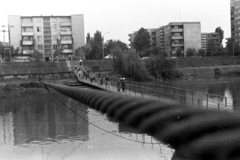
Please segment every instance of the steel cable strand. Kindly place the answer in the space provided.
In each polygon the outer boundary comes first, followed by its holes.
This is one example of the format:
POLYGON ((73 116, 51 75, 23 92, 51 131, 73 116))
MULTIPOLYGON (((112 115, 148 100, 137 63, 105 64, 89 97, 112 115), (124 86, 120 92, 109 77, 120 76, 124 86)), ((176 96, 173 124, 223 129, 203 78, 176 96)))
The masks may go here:
POLYGON ((147 107, 147 105, 152 103, 154 102, 149 101, 145 101, 134 99, 136 100, 132 99, 130 102, 125 105, 120 107, 117 107, 117 105, 115 110, 109 110, 108 112, 109 116, 111 116, 118 121, 124 122, 125 115, 126 116, 131 112, 133 112, 137 110, 138 108, 147 107))
POLYGON ((143 115, 143 119, 142 121, 139 125, 139 129, 143 132, 147 132, 153 135, 158 131, 165 128, 166 126, 170 125, 176 121, 180 121, 190 115, 191 115, 192 112, 197 113, 199 113, 199 111, 185 107, 177 105, 172 105, 174 106, 167 106, 159 107, 159 110, 154 114, 153 114, 149 117, 144 117, 143 115))
POLYGON ((165 127, 164 131, 159 130, 156 134, 157 136, 162 137, 161 140, 165 142, 166 141, 170 142, 169 143, 178 145, 180 143, 186 143, 192 139, 195 139, 206 134, 214 133, 215 132, 227 130, 233 128, 239 127, 240 125, 240 117, 233 114, 210 112, 202 112, 202 114, 194 114, 190 116, 179 121, 176 121, 170 125, 165 127))
POLYGON ((115 118, 119 121, 123 121, 123 122, 127 123, 127 120, 126 119, 129 114, 133 113, 137 113, 139 109, 146 109, 147 111, 148 107, 149 107, 153 105, 156 105, 156 101, 151 101, 147 100, 141 101, 143 100, 136 100, 135 104, 134 105, 128 104, 130 105, 123 108, 116 110, 115 118))
MULTIPOLYGON (((173 107, 169 107, 164 109, 165 110, 161 110, 155 114, 154 114, 150 117, 145 119, 140 125, 140 130, 143 132, 147 132, 151 134, 152 135, 157 136, 158 133, 158 138, 161 140, 175 148, 179 145, 179 142, 175 141, 171 141, 168 139, 164 139, 164 136, 160 135, 159 137, 159 134, 169 128, 171 129, 174 124, 177 123, 176 127, 177 126, 180 125, 183 127, 189 123, 193 121, 189 118, 200 115, 200 117, 206 112, 203 110, 194 109, 186 107, 174 106, 173 107)), ((189 130, 189 126, 183 129, 181 127, 182 131, 189 130)), ((194 122, 192 126, 191 124, 190 127, 192 127, 196 124, 194 122)), ((179 133, 178 131, 179 135, 175 134, 178 136, 182 134, 181 132, 179 133)))
MULTIPOLYGON (((51 93, 53 94, 55 98, 57 98, 60 102, 70 106, 71 107, 77 110, 78 111, 92 115, 96 116, 100 116, 102 115, 95 114, 88 112, 85 111, 83 107, 82 107, 75 106, 79 104, 72 104, 64 100, 63 99, 63 98, 58 97, 55 93, 51 93)), ((83 105, 82 103, 81 105, 83 105)))
MULTIPOLYGON (((163 127, 166 129, 162 130, 157 130, 159 131, 155 132, 155 136, 160 138, 164 143, 168 143, 175 147, 176 148, 181 144, 188 143, 188 142, 198 138, 207 134, 219 132, 233 128, 239 127, 240 125, 240 117, 236 116, 232 114, 228 115, 227 113, 206 112, 202 111, 202 114, 191 114, 191 116, 189 116, 179 121, 172 122, 167 126, 163 127)), ((159 126, 162 127, 164 126, 159 126)))
MULTIPOLYGON (((107 133, 111 134, 120 138, 134 142, 139 143, 143 143, 143 142, 135 140, 134 140, 127 138, 124 137, 117 134, 113 133, 110 131, 104 129, 98 126, 91 122, 90 122, 84 118, 79 114, 72 109, 63 102, 65 101, 63 101, 58 97, 54 94, 50 93, 51 94, 57 99, 65 106, 71 111, 77 115, 82 119, 88 123, 101 130, 106 132, 107 133)), ((154 145, 155 144, 159 145, 161 143, 154 143, 144 142, 144 144, 154 145)))
POLYGON ((231 160, 240 159, 240 134, 240 130, 238 127, 237 129, 233 129, 206 135, 188 144, 184 145, 182 145, 178 151, 182 153, 183 154, 187 155, 190 153, 205 160, 231 160))
MULTIPOLYGON (((209 111, 197 109, 194 110, 187 107, 170 107, 164 111, 164 110, 153 116, 148 117, 143 119, 139 125, 139 129, 145 133, 151 134, 155 136, 158 140, 162 141, 166 144, 170 144, 174 148, 176 148, 178 153, 180 151, 189 155, 187 156, 199 156, 208 159, 207 156, 211 157, 218 157, 219 154, 216 152, 209 153, 207 149, 215 151, 213 146, 217 146, 213 144, 219 144, 218 148, 223 149, 227 152, 221 155, 227 157, 228 155, 233 157, 237 155, 233 148, 229 147, 232 150, 226 150, 226 146, 233 146, 239 149, 240 142, 238 136, 240 131, 236 130, 233 132, 229 131, 233 128, 238 127, 240 119, 236 117, 240 114, 224 113, 216 111, 209 111), (212 138, 213 140, 209 142, 209 138, 212 138), (228 136, 232 136, 230 140, 229 140, 228 136), (177 145, 174 140, 179 144, 177 145), (190 137, 188 140, 188 135, 190 137), (221 139, 222 136, 224 140, 221 139), (230 125, 230 127, 226 126, 230 125)), ((81 92, 82 96, 78 95, 80 96, 77 99, 82 102, 88 102, 88 106, 91 100, 94 96, 90 95, 95 94, 100 97, 104 97, 103 94, 110 97, 107 101, 114 106, 114 103, 110 99, 114 97, 114 100, 121 99, 122 96, 112 96, 111 93, 96 92, 90 91, 75 90, 67 88, 72 91, 81 92), (84 94, 88 96, 83 96, 84 94), (83 99, 85 98, 89 100, 83 99)), ((137 107, 131 107, 132 103, 125 103, 130 107, 120 107, 120 111, 116 107, 116 111, 113 111, 113 118, 117 115, 121 118, 120 113, 124 117, 127 117, 124 111, 130 111, 134 108, 136 111, 137 107)), ((102 100, 102 105, 105 105, 107 103, 102 100)), ((164 106, 160 102, 159 104, 160 108, 164 106)), ((108 109, 113 107, 107 107, 107 112, 108 114, 108 109)), ((133 103, 136 100, 136 99, 132 99, 133 103)), ((120 101, 119 105, 124 104, 120 101)), ((125 101, 128 99, 123 99, 121 100, 125 101)), ((48 84, 51 85, 54 89, 54 85, 48 84)), ((143 101, 140 98, 139 101, 143 101)), ((123 117, 123 122, 125 120, 123 117)))
POLYGON ((115 98, 106 99, 105 102, 99 104, 99 111, 103 113, 107 113, 108 116, 111 117, 113 117, 109 114, 108 113, 108 111, 111 110, 115 110, 119 107, 121 107, 127 104, 128 102, 129 104, 129 99, 124 99, 124 100, 120 98, 118 97, 120 96, 114 96, 116 95, 112 96, 113 97, 115 98))
MULTIPOLYGON (((223 132, 228 133, 227 131, 229 131, 236 128, 239 128, 239 122, 240 118, 231 114, 227 115, 224 113, 217 113, 217 115, 215 111, 215 114, 211 113, 211 114, 206 113, 200 116, 196 114, 196 120, 195 118, 187 120, 183 123, 179 122, 172 125, 167 126, 162 132, 160 131, 154 135, 155 137, 164 143, 166 143, 170 144, 174 148, 178 150, 179 148, 180 147, 186 149, 186 147, 182 147, 184 144, 184 146, 190 143, 192 143, 196 140, 197 141, 203 137, 211 135, 214 135, 210 138, 213 138, 216 136, 213 136, 223 132)), ((209 155, 204 158, 212 156, 217 152, 214 152, 214 148, 210 146, 215 146, 216 143, 210 144, 211 141, 208 141, 207 145, 203 145, 201 149, 199 146, 198 151, 203 155, 209 155), (207 151, 212 150, 212 153, 207 151)), ((225 152, 227 143, 237 143, 235 142, 230 142, 231 141, 224 143, 218 145, 222 145, 225 152)), ((219 139, 215 141, 218 142, 222 139, 219 139)), ((215 151, 219 151, 220 150, 215 150, 215 151)))
MULTIPOLYGON (((114 135, 121 138, 131 141, 141 143, 143 142, 139 141, 138 141, 126 138, 119 135, 118 135, 106 130, 99 127, 98 127, 92 123, 90 121, 89 123, 102 130, 106 131, 106 132, 114 135)), ((161 143, 157 142, 159 143, 154 143, 150 142, 152 143, 146 142, 143 143, 152 145, 157 144, 159 145, 161 143)), ((60 99, 54 94, 53 95, 54 97, 58 99, 61 103, 63 103, 65 102, 60 99)), ((76 114, 79 115, 78 113, 77 113, 67 106, 65 106, 76 114)), ((84 98, 88 98, 89 95, 91 96, 92 92, 90 92, 90 94, 85 94, 88 95, 84 98)), ((118 97, 117 97, 118 99, 120 98, 118 97)))
POLYGON ((149 103, 148 107, 139 108, 136 112, 132 112, 125 116, 124 121, 127 125, 137 128, 140 128, 140 124, 142 124, 142 121, 148 119, 150 117, 155 116, 153 115, 160 113, 158 112, 163 112, 164 110, 169 109, 173 107, 175 108, 178 107, 182 107, 177 105, 162 104, 165 106, 160 106, 159 103, 155 103, 157 102, 150 104, 149 103))

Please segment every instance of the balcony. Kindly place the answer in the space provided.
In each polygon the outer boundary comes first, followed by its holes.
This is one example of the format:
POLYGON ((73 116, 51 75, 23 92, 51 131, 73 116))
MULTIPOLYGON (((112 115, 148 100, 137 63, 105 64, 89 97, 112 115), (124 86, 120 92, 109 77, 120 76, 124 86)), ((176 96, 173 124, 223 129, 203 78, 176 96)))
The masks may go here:
POLYGON ((172 36, 173 41, 174 40, 183 39, 183 36, 172 36))
POLYGON ((31 50, 25 50, 24 49, 23 54, 33 54, 33 51, 31 50))
POLYGON ((183 29, 177 29, 173 28, 175 29, 171 29, 171 32, 183 32, 183 29))
POLYGON ((33 32, 22 32, 22 36, 33 36, 33 32))
POLYGON ((61 21, 60 26, 71 26, 71 22, 62 22, 61 21))
POLYGON ((61 44, 72 44, 72 40, 61 40, 61 44))
POLYGON ((71 35, 73 33, 70 31, 61 31, 61 35, 71 35))
POLYGON ((185 45, 182 43, 172 43, 172 47, 181 47, 185 45))
POLYGON ((31 22, 27 23, 23 23, 21 24, 23 28, 24 27, 32 27, 33 25, 33 23, 29 23, 31 22))
POLYGON ((22 45, 33 45, 33 41, 24 41, 23 40, 22 45))
POLYGON ((71 49, 65 49, 61 52, 64 53, 73 53, 73 50, 71 49))

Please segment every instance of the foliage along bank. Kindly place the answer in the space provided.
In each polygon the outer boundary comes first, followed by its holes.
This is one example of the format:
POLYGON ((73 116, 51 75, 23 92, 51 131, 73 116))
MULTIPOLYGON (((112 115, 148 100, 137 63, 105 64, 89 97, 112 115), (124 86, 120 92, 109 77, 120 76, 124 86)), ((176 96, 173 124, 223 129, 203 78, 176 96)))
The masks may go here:
POLYGON ((115 47, 112 51, 111 49, 111 54, 113 54, 113 68, 116 73, 132 78, 137 81, 149 81, 158 79, 170 79, 177 78, 181 77, 181 74, 175 70, 175 63, 172 59, 167 59, 163 56, 157 55, 152 55, 147 59, 146 60, 140 59, 139 54, 137 54, 135 50, 121 50, 120 47, 115 47))

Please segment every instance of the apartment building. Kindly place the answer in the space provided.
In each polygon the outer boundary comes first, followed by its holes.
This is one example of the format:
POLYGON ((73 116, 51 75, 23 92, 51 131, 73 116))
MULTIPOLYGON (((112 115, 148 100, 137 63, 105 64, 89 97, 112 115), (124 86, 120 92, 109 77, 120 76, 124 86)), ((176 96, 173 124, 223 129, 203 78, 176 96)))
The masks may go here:
POLYGON ((168 56, 169 57, 176 57, 176 52, 179 48, 181 49, 183 54, 186 55, 186 52, 188 48, 193 48, 197 50, 201 48, 201 26, 200 22, 172 22, 167 25, 159 28, 151 29, 151 36, 150 38, 152 47, 157 47, 160 51, 165 52, 168 56))
POLYGON ((39 52, 43 53, 44 59, 49 60, 53 58, 53 55, 56 49, 62 49, 62 53, 61 58, 66 58, 70 55, 74 55, 75 50, 80 47, 85 45, 84 26, 84 18, 82 14, 77 15, 63 16, 30 16, 8 15, 8 24, 13 27, 10 28, 10 41, 14 48, 20 48, 23 54, 32 54, 34 49, 38 50, 39 52))
POLYGON ((219 33, 201 33, 201 49, 203 49, 206 53, 207 49, 207 46, 209 41, 211 41, 215 48, 219 48, 221 45, 220 41, 221 42, 219 33))
POLYGON ((231 10, 230 8, 231 12, 231 36, 234 40, 236 42, 240 44, 240 0, 231 0, 230 2, 231 10))

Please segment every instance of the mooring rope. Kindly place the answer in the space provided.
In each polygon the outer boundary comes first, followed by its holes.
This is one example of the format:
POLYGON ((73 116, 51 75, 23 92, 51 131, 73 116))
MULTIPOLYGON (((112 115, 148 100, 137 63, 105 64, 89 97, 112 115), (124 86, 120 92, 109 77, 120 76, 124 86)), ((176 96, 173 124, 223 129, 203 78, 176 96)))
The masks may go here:
POLYGON ((158 101, 135 98, 118 94, 90 89, 83 89, 70 87, 42 82, 45 85, 92 108, 105 114, 115 120, 144 133, 151 135, 160 141, 176 150, 176 154, 185 157, 190 157, 191 160, 234 160, 240 158, 240 112, 233 113, 204 110, 178 104, 172 104, 162 103, 158 101))

